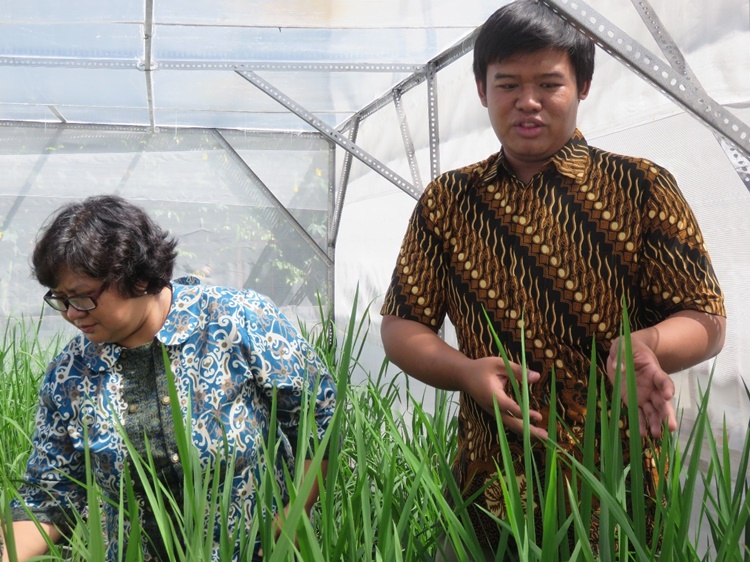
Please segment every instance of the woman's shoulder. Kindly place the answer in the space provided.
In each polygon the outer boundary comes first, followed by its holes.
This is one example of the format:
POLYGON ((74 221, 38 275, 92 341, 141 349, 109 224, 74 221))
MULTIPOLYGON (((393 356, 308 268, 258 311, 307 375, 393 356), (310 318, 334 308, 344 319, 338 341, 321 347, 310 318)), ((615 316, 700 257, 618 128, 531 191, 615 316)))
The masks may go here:
POLYGON ((275 317, 281 313, 270 298, 249 288, 236 288, 202 283, 200 279, 190 277, 177 279, 173 283, 174 294, 172 312, 173 316, 190 316, 196 319, 200 318, 209 323, 232 317, 242 318, 275 317))
POLYGON ((177 304, 182 301, 192 302, 199 299, 203 305, 207 305, 223 303, 227 305, 241 306, 249 303, 265 306, 269 304, 273 305, 269 298, 251 289, 208 284, 193 275, 177 279, 172 282, 174 294, 174 300, 177 304))

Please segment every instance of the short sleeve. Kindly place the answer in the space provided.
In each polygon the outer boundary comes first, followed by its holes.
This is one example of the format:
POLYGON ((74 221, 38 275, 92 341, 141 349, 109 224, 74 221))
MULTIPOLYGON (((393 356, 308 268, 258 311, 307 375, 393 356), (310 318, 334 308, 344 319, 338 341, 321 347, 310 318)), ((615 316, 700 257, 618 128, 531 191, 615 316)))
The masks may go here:
POLYGON ((684 198, 671 174, 663 169, 659 169, 651 188, 643 215, 643 261, 640 265, 642 273, 641 285, 645 302, 649 303, 648 308, 653 316, 650 321, 657 322, 680 310, 691 310, 726 316, 723 295, 699 226, 692 210, 684 198))
POLYGON ((436 331, 440 328, 446 313, 446 301, 443 289, 446 272, 443 237, 445 229, 442 223, 445 217, 449 198, 438 178, 429 184, 414 209, 407 228, 381 311, 381 315, 391 315, 421 323, 436 331))

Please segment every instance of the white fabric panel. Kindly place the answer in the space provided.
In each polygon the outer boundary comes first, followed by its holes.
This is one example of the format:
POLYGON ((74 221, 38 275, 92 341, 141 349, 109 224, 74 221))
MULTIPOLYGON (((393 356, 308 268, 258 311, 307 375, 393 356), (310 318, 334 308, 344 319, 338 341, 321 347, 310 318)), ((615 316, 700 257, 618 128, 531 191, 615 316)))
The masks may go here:
MULTIPOLYGON (((598 49, 593 89, 579 111, 579 125, 591 144, 612 151, 646 157, 668 168, 675 176, 699 221, 725 294, 728 312, 727 337, 724 349, 716 360, 709 412, 718 437, 726 416, 731 448, 740 449, 750 413, 744 385, 750 385, 750 325, 750 303, 744 293, 750 267, 750 195, 712 133, 703 124, 613 58, 598 49)), ((349 187, 338 239, 336 261, 336 296, 338 325, 344 325, 353 300, 354 288, 359 285, 361 302, 372 303, 372 324, 367 355, 374 361, 365 367, 376 373, 383 355, 379 335, 379 311, 414 200, 362 166, 349 187)), ((670 0, 651 2, 704 88, 722 104, 730 104, 734 113, 748 124, 750 99, 750 14, 747 0, 725 0, 709 3, 697 0, 682 2, 678 11, 670 0)), ((474 91, 470 53, 438 74, 441 166, 444 171, 482 159, 501 148, 474 91)), ((377 113, 362 124, 358 143, 375 156, 407 175, 398 129, 386 125, 386 118, 377 113)), ((631 3, 620 0, 598 0, 590 5, 661 58, 665 58, 631 3)), ((710 361, 675 375, 686 423, 691 423, 700 388, 705 389, 714 361, 710 361)), ((414 132, 423 180, 430 179, 424 134, 414 132)), ((427 126, 425 109, 408 106, 408 123, 415 130, 427 126)))

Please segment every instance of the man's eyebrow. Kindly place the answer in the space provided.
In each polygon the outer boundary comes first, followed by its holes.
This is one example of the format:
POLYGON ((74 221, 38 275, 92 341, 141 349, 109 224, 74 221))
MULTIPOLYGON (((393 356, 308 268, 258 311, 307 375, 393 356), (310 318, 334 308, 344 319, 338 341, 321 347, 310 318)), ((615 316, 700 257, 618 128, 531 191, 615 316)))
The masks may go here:
MULTIPOLYGON (((534 76, 534 79, 564 79, 564 74, 560 72, 555 71, 553 72, 543 73, 534 76)), ((491 76, 493 80, 512 79, 517 79, 521 76, 518 74, 514 74, 498 72, 491 76)))

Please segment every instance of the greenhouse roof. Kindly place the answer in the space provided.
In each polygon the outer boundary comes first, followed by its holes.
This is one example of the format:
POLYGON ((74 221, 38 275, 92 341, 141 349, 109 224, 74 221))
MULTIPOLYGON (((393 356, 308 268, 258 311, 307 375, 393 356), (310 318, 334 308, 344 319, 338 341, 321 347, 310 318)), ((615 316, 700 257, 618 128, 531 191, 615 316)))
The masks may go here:
POLYGON ((259 77, 331 127, 345 121, 380 94, 425 68, 426 63, 467 36, 498 6, 498 2, 486 0, 468 3, 403 0, 262 1, 130 0, 119 2, 84 1, 72 3, 41 1, 4 3, 0 11, 0 119, 52 123, 88 123, 158 127, 196 127, 290 130, 312 130, 311 126, 247 80, 242 71, 259 77))

